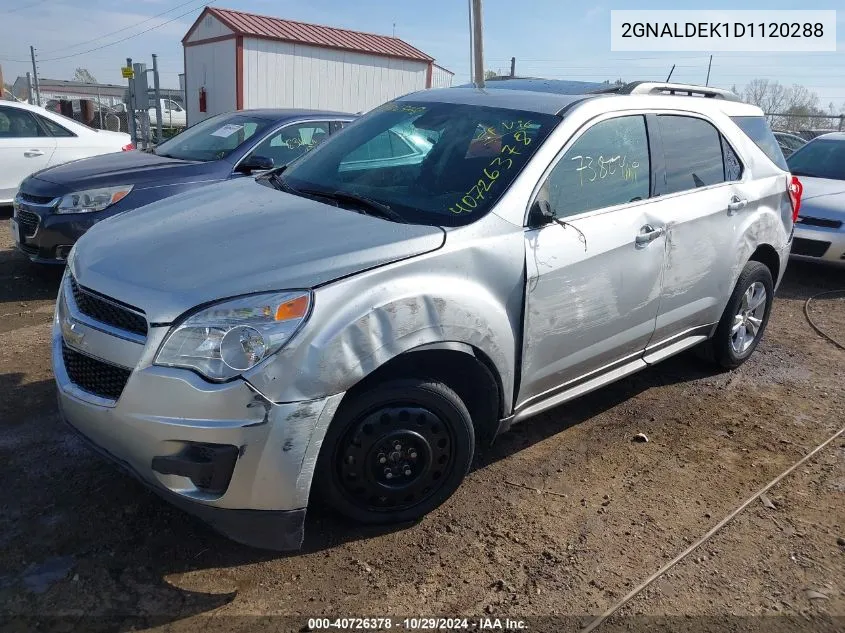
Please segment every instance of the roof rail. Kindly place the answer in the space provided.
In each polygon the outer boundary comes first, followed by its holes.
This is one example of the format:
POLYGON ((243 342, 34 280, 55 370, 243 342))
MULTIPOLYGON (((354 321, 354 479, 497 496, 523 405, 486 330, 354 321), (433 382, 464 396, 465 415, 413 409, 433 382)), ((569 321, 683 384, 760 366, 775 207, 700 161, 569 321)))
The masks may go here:
POLYGON ((741 98, 736 94, 728 90, 688 84, 669 83, 665 82, 640 81, 627 84, 618 88, 615 94, 639 94, 693 96, 741 102, 741 98))

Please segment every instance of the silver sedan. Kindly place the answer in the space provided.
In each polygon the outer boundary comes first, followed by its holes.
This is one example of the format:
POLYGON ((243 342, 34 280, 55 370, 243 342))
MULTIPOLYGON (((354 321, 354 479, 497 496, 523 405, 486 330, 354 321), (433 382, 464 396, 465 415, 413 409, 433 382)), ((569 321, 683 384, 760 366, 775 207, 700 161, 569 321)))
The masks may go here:
POLYGON ((791 254, 793 259, 823 262, 845 266, 845 133, 829 133, 816 138, 791 155, 787 161, 793 175, 798 176, 804 186, 791 254))

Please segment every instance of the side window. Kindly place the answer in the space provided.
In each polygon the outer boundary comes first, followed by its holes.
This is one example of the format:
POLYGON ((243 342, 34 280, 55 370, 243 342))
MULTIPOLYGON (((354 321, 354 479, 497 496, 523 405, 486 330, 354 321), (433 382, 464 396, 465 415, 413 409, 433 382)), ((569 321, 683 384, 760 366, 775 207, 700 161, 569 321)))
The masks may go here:
POLYGON ((724 179, 729 182, 733 181, 737 181, 741 179, 743 171, 743 166, 739 158, 733 149, 724 137, 721 137, 723 159, 724 163, 724 179))
POLYGON ((565 217, 591 210, 603 208, 647 198, 650 194, 650 165, 648 140, 644 116, 626 116, 600 122, 591 127, 578 138, 552 170, 542 188, 540 195, 548 200, 556 217, 565 217))
POLYGON ((305 123, 289 125, 280 129, 257 146, 250 154, 272 159, 276 167, 285 165, 306 152, 327 138, 329 134, 329 122, 309 122, 305 123))
POLYGON ((36 115, 41 123, 50 133, 53 137, 75 137, 76 135, 60 125, 49 119, 40 115, 36 115))
POLYGON ((16 108, 0 107, 0 138, 27 138, 44 137, 46 135, 42 128, 38 125, 35 118, 30 112, 16 108))
POLYGON ((704 120, 692 117, 673 115, 659 115, 657 119, 661 135, 665 158, 667 193, 674 193, 725 182, 725 169, 722 152, 721 136, 714 126, 704 120))

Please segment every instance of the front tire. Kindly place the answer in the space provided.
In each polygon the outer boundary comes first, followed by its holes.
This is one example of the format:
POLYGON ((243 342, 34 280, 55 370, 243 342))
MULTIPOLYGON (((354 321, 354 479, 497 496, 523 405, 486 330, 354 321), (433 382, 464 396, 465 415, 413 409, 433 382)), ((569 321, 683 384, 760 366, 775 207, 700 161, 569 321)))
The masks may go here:
POLYGON ((773 280, 768 267, 758 261, 749 261, 741 273, 715 333, 710 342, 713 360, 723 368, 732 369, 740 366, 751 356, 763 335, 769 319, 774 293, 773 280))
POLYGON ((377 524, 412 521, 420 518, 440 505, 452 495, 467 474, 473 458, 475 439, 471 418, 466 406, 453 390, 441 382, 424 379, 406 379, 387 382, 342 404, 326 435, 318 461, 316 487, 325 503, 342 514, 360 523, 377 524))

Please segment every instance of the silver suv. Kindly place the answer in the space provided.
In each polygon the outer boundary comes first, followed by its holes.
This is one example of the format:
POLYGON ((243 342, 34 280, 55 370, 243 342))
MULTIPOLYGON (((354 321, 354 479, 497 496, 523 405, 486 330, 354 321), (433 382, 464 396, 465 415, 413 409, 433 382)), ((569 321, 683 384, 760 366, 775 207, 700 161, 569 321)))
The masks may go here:
POLYGON ((470 469, 475 447, 516 423, 697 345, 721 367, 736 368, 752 354, 766 327, 774 293, 786 266, 800 190, 777 164, 779 148, 759 109, 718 91, 655 85, 638 83, 609 94, 571 96, 541 92, 455 88, 415 93, 381 106, 287 167, 250 179, 209 186, 100 222, 73 249, 56 305, 52 358, 63 415, 91 443, 174 503, 198 515, 235 540, 269 549, 299 548, 307 504, 313 498, 360 522, 383 523, 418 519, 448 499, 470 469))

